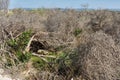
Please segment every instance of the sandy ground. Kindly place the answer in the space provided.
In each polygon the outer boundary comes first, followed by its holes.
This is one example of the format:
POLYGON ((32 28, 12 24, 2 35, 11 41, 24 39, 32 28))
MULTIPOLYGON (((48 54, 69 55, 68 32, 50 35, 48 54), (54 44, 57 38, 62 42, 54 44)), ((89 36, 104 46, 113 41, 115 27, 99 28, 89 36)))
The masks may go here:
POLYGON ((4 70, 2 69, 0 69, 0 80, 20 80, 18 79, 12 79, 8 74, 4 75, 3 76, 4 70))

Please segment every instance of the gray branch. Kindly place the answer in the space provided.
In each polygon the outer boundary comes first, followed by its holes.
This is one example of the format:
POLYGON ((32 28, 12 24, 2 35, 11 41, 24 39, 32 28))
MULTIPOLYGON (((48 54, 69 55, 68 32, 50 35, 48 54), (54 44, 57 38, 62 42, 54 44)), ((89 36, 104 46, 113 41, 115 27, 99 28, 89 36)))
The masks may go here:
POLYGON ((0 10, 8 10, 9 4, 9 0, 0 0, 0 10))

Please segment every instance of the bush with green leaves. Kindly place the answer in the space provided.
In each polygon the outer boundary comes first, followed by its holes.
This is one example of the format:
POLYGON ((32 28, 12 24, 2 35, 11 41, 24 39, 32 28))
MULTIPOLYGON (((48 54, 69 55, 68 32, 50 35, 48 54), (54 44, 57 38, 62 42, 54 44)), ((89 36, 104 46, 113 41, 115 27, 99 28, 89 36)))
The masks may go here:
POLYGON ((79 69, 78 71, 78 66, 75 64, 73 64, 79 60, 78 55, 78 54, 74 49, 72 52, 72 50, 69 52, 64 52, 58 53, 57 58, 56 58, 54 67, 59 75, 61 75, 65 77, 66 77, 67 80, 68 80, 73 76, 79 76, 80 74, 79 69))
MULTIPOLYGON (((18 58, 16 59, 12 59, 8 58, 8 64, 7 62, 6 66, 11 66, 15 64, 15 65, 21 63, 19 62, 24 63, 25 63, 29 61, 31 61, 34 68, 35 68, 41 71, 46 70, 50 72, 57 72, 58 74, 64 76, 62 75, 69 77, 67 78, 74 76, 72 75, 77 75, 75 74, 77 71, 77 69, 75 65, 74 66, 74 61, 75 61, 79 60, 77 59, 77 55, 75 51, 62 52, 62 50, 60 53, 48 52, 50 53, 46 54, 45 55, 40 57, 38 56, 33 55, 31 52, 23 52, 25 51, 25 47, 26 47, 32 35, 32 31, 30 30, 23 32, 22 34, 17 37, 18 38, 8 40, 7 42, 10 47, 10 51, 18 58)), ((78 32, 79 34, 81 30, 76 30, 76 37, 78 34, 78 32)))
POLYGON ((26 47, 32 35, 32 31, 30 30, 26 30, 28 31, 25 31, 16 38, 13 39, 13 38, 7 41, 7 43, 10 48, 10 52, 11 52, 16 56, 18 60, 15 60, 15 62, 17 63, 19 62, 16 62, 17 61, 24 62, 29 61, 30 57, 31 57, 31 53, 30 52, 28 53, 23 51, 25 51, 25 47, 26 47))
POLYGON ((39 70, 42 71, 40 70, 44 71, 42 70, 46 71, 45 70, 52 72, 54 71, 54 67, 56 58, 56 54, 52 52, 48 52, 50 53, 40 57, 33 55, 32 55, 30 60, 32 61, 33 67, 34 67, 39 70))
POLYGON ((18 38, 8 40, 7 44, 8 42, 8 44, 11 48, 11 50, 16 50, 14 51, 20 50, 24 50, 28 43, 32 35, 32 31, 30 30, 26 31, 25 30, 22 34, 17 37, 18 38))

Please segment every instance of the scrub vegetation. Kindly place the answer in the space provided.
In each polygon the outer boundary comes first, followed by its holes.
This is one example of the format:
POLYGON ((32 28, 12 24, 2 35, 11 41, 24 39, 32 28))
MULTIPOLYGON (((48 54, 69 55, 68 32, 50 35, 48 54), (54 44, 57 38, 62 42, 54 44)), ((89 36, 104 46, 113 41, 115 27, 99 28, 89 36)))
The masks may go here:
POLYGON ((60 9, 42 9, 35 9, 31 10, 15 9, 11 10, 6 14, 1 11, 0 14, 0 68, 2 68, 15 79, 19 78, 21 80, 119 80, 120 78, 120 12, 116 11, 104 10, 80 10, 82 11, 69 9, 64 10, 60 9))

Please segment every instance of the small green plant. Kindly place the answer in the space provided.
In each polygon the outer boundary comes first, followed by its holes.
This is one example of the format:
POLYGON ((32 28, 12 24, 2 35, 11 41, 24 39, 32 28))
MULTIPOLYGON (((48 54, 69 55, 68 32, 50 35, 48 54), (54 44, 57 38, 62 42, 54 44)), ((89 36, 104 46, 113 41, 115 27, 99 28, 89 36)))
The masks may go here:
POLYGON ((55 68, 56 66, 58 70, 57 70, 59 74, 63 75, 64 76, 70 77, 74 75, 77 75, 75 76, 79 75, 80 72, 79 71, 77 66, 79 65, 75 63, 79 62, 77 61, 79 60, 78 55, 76 51, 70 51, 72 52, 64 53, 66 52, 59 53, 59 54, 56 60, 55 65, 56 65, 55 68))
POLYGON ((54 63, 56 58, 54 57, 57 56, 53 53, 52 52, 49 52, 49 54, 46 55, 44 55, 44 57, 33 56, 31 57, 31 60, 33 62, 33 65, 36 68, 40 70, 46 70, 46 69, 50 71, 52 71, 52 69, 51 68, 53 66, 53 63, 54 63), (51 67, 50 66, 51 66, 51 67))
POLYGON ((34 67, 39 70, 44 70, 46 65, 47 65, 45 61, 40 58, 36 56, 32 56, 31 59, 32 62, 34 67))
POLYGON ((19 52, 16 52, 16 55, 19 61, 24 63, 29 61, 32 55, 30 52, 28 53, 29 52, 23 53, 21 51, 17 51, 19 52))
POLYGON ((32 35, 32 31, 30 30, 28 30, 24 32, 16 38, 15 39, 11 39, 7 41, 8 46, 10 46, 10 52, 11 52, 16 56, 18 60, 15 60, 15 61, 17 64, 19 60, 21 62, 25 62, 29 61, 30 57, 31 57, 31 53, 30 52, 28 53, 23 51, 25 51, 25 47, 26 47, 32 35))
POLYGON ((74 36, 78 36, 82 31, 82 29, 76 28, 78 29, 75 29, 74 33, 73 31, 74 36))
POLYGON ((59 54, 57 58, 55 63, 58 70, 57 70, 59 74, 66 76, 69 74, 66 74, 70 71, 71 61, 69 57, 69 54, 67 53, 62 52, 60 53, 59 54))
POLYGON ((32 31, 30 30, 23 32, 21 35, 14 39, 7 40, 9 41, 7 42, 8 44, 11 48, 11 50, 15 50, 16 51, 20 50, 24 50, 28 43, 32 35, 32 31))

